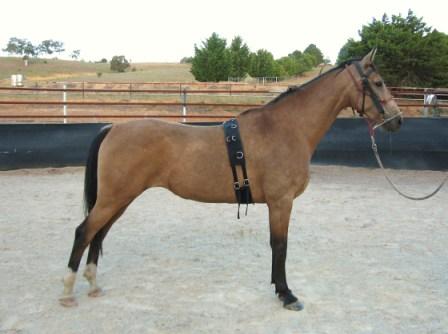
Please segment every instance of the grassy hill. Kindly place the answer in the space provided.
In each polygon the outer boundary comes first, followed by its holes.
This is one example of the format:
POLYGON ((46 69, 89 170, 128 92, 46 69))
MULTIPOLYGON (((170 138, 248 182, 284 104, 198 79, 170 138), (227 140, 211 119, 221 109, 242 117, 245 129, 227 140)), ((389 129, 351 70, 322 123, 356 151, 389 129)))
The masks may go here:
POLYGON ((28 81, 96 81, 119 82, 152 82, 156 81, 189 82, 194 81, 194 77, 190 72, 190 64, 162 63, 136 63, 131 65, 131 71, 123 73, 115 73, 110 71, 110 65, 107 63, 97 63, 78 61, 72 61, 53 59, 30 59, 28 66, 24 66, 24 62, 21 58, 15 57, 0 57, 0 82, 9 82, 11 74, 23 74, 28 81))
MULTIPOLYGON (((35 82, 52 82, 56 81, 73 82, 109 82, 113 83, 146 82, 194 82, 195 80, 190 71, 191 64, 166 63, 133 63, 129 71, 122 73, 111 72, 109 63, 98 63, 79 61, 73 61, 53 59, 38 59, 34 58, 29 60, 29 65, 25 67, 23 59, 17 57, 0 57, 0 85, 9 85, 11 74, 24 74, 27 86, 35 82)), ((321 68, 315 68, 298 77, 294 77, 278 83, 280 86, 301 84, 320 74, 321 68)), ((324 70, 328 70, 332 66, 326 66, 324 70)), ((277 86, 274 82, 273 86, 277 86)))

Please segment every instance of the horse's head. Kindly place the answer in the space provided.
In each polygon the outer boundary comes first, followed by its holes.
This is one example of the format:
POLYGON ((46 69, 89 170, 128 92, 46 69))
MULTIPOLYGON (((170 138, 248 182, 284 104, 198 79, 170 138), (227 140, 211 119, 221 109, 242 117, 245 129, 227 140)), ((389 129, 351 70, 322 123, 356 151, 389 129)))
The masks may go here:
POLYGON ((380 126, 389 131, 396 131, 400 128, 402 121, 402 114, 392 96, 378 72, 373 62, 376 53, 376 49, 374 49, 361 60, 351 62, 346 68, 354 82, 356 88, 351 95, 351 105, 353 109, 357 110, 360 115, 368 119, 369 123, 375 128, 380 126))

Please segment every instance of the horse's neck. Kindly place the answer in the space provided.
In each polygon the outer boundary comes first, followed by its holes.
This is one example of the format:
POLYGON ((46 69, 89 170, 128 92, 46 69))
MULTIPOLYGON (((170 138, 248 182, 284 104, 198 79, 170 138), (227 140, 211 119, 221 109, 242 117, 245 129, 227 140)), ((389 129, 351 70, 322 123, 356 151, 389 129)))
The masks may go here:
MULTIPOLYGON (((285 124, 293 125, 300 134, 305 136, 311 150, 313 152, 318 143, 329 129, 336 119, 340 111, 350 105, 349 90, 351 85, 347 80, 345 73, 331 73, 312 84, 285 98, 285 101, 278 106, 282 108, 281 117, 277 118, 285 124)), ((289 126, 284 128, 291 128, 289 126)))

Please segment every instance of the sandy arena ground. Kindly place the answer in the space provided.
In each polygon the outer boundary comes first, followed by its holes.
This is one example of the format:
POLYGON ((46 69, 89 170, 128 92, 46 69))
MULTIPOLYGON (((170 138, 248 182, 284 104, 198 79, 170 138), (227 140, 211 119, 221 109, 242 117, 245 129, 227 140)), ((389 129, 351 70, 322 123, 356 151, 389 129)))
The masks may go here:
MULTIPOLYGON (((162 189, 152 189, 139 197, 114 227, 104 243, 104 256, 100 261, 98 280, 107 294, 95 299, 87 297, 88 284, 79 274, 75 291, 79 304, 77 308, 67 309, 59 306, 57 299, 62 291, 61 281, 72 245, 75 227, 82 221, 83 168, 24 170, 0 173, 0 333, 331 333, 448 333, 448 188, 443 189, 435 198, 421 202, 413 202, 401 198, 390 188, 377 170, 354 168, 313 166, 311 184, 303 196, 296 200, 291 221, 287 266, 288 284, 306 305, 302 312, 285 311, 274 295, 270 280, 271 260, 266 207, 262 205, 250 206, 248 216, 236 221, 236 206, 197 203, 183 200, 162 189)), ((445 174, 434 172, 392 171, 394 178, 406 191, 416 194, 429 192, 445 174)))

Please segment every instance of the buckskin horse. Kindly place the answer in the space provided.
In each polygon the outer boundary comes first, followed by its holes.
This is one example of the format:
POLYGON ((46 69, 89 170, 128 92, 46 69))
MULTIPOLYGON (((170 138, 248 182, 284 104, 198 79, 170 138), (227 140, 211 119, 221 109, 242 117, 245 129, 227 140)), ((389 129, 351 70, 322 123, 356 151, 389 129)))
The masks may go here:
MULTIPOLYGON (((288 229, 293 200, 303 193, 309 181, 309 167, 312 154, 320 140, 331 126, 342 109, 351 107, 367 120, 370 126, 381 126, 389 131, 398 130, 402 120, 401 113, 373 63, 375 49, 364 57, 347 61, 301 86, 290 88, 264 106, 242 112, 237 118, 247 164, 247 173, 250 180, 252 199, 254 203, 266 203, 269 209, 270 241, 272 252, 272 272, 271 281, 280 300, 286 309, 299 310, 304 307, 288 287, 285 269, 288 229)), ((63 277, 64 291, 58 302, 64 306, 77 306, 73 291, 76 276, 84 250, 90 245, 84 275, 90 285, 89 296, 102 296, 102 290, 97 286, 96 275, 98 260, 104 238, 111 227, 135 198, 147 189, 153 187, 164 187, 181 197, 203 202, 224 203, 236 203, 231 171, 224 137, 223 126, 195 126, 151 120, 139 120, 103 128, 91 145, 85 172, 85 194, 86 218, 76 229, 73 247, 68 264, 68 273, 63 277)))

